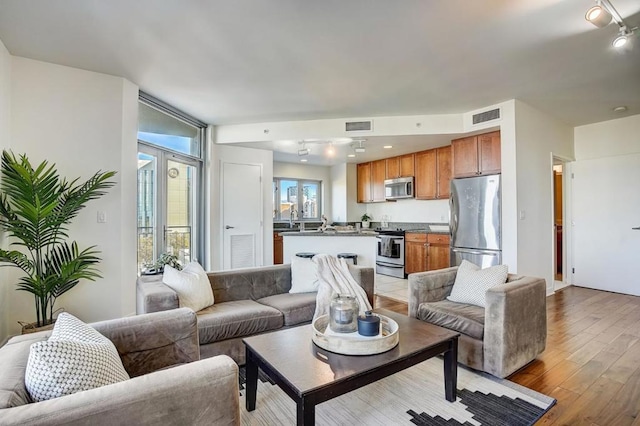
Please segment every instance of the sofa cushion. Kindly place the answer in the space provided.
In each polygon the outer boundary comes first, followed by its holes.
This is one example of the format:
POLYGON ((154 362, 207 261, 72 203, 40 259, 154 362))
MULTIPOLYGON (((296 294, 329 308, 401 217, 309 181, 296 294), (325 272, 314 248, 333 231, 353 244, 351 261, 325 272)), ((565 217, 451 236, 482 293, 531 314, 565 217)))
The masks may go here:
POLYGON ((484 307, 486 303, 486 291, 490 288, 505 283, 508 275, 508 269, 507 265, 498 265, 483 269, 469 261, 463 260, 457 270, 455 281, 450 294, 447 299, 453 302, 472 304, 477 306, 484 307))
POLYGON ((31 345, 25 373, 25 385, 33 401, 39 402, 127 380, 129 376, 124 369, 117 350, 112 342, 94 329, 68 313, 63 312, 58 317, 50 338, 46 341, 36 342, 31 345))
POLYGON ((417 318, 427 322, 459 332, 482 341, 484 334, 484 319, 485 309, 474 305, 464 304, 444 300, 436 302, 424 303, 419 305, 417 313, 417 318))
POLYGON ((264 305, 252 300, 238 300, 228 302, 218 303, 197 312, 199 337, 200 345, 231 338, 247 336, 283 327, 283 313, 272 307, 264 305))
POLYGON ((27 404, 31 402, 30 398, 25 385, 25 373, 31 344, 40 341, 46 340, 50 332, 45 333, 35 333, 15 337, 9 340, 0 350, 0 409, 8 408, 27 404))
POLYGON ((186 307, 191 309, 196 312, 209 306, 214 304, 214 297, 210 283, 207 274, 199 263, 195 262, 191 262, 182 270, 177 270, 169 265, 165 265, 163 277, 163 282, 178 294, 180 307, 186 307))
POLYGON ((311 321, 315 311, 317 293, 288 293, 266 297, 256 301, 260 303, 275 308, 284 314, 284 325, 289 326, 311 321))
POLYGON ((291 261, 291 286, 290 293, 302 293, 317 292, 318 290, 319 282, 317 268, 318 270, 317 264, 310 258, 302 258, 294 255, 291 261))

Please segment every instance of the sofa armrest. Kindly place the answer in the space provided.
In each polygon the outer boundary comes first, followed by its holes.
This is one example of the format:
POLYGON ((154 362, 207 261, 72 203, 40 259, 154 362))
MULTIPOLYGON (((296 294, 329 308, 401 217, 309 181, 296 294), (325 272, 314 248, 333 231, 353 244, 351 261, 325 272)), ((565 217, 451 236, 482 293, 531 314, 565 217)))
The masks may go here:
POLYGON ((179 308, 179 303, 178 294, 173 290, 162 282, 162 275, 156 275, 154 276, 142 276, 138 277, 136 285, 136 313, 141 314, 161 311, 179 308))
POLYGON ((173 310, 127 317, 90 324, 115 344, 124 366, 131 377, 143 375, 172 365, 196 361, 200 359, 197 323, 197 315, 190 309, 183 308, 173 310))
POLYGON ((148 374, 121 382, 46 401, 0 410, 0 424, 7 425, 175 425, 181 424, 198 425, 240 425, 238 374, 238 367, 229 357, 222 355, 148 374))
POLYGON ((486 293, 484 344, 484 370, 498 377, 505 377, 532 360, 545 349, 547 332, 546 307, 546 284, 545 279, 527 276, 490 288, 486 293))
POLYGON ((409 317, 416 317, 418 308, 421 303, 440 301, 446 298, 451 292, 455 279, 458 266, 431 271, 408 274, 409 294, 409 317))
POLYGON ((370 267, 361 266, 348 264, 349 270, 351 274, 355 280, 365 291, 370 304, 374 307, 374 269, 370 267))

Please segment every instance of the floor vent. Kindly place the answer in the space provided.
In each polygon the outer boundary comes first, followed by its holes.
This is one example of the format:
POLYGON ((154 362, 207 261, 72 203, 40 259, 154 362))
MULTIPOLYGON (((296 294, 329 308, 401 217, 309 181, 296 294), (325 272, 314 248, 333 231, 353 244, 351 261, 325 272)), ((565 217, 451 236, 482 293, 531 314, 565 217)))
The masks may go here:
POLYGON ((500 118, 500 110, 501 109, 497 108, 495 109, 472 115, 472 120, 474 125, 476 124, 483 123, 489 121, 496 120, 500 118))
POLYGON ((372 121, 358 121, 356 122, 346 122, 345 126, 345 130, 348 132, 355 131, 371 131, 372 129, 372 121))

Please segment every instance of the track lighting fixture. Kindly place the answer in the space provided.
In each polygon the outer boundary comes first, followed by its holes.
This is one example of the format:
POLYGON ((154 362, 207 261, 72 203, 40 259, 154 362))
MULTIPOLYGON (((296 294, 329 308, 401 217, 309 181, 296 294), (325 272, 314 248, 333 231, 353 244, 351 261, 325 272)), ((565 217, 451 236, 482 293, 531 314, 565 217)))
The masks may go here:
POLYGON ((351 146, 353 147, 355 152, 358 153, 363 153, 367 151, 363 145, 363 141, 364 143, 365 139, 361 139, 353 142, 358 142, 358 144, 357 146, 353 145, 351 146))
POLYGON ((597 5, 592 7, 585 13, 585 19, 593 24, 599 28, 603 28, 611 22, 612 16, 602 5, 600 1, 596 1, 597 5))
POLYGON ((298 156, 304 156, 309 155, 310 151, 310 149, 305 147, 305 143, 303 141, 301 144, 302 147, 303 148, 298 150, 298 156))
POLYGON ((613 6, 609 0, 596 0, 596 6, 591 7, 585 14, 585 19, 599 28, 602 28, 606 26, 613 20, 619 27, 619 33, 613 41, 612 44, 614 48, 620 48, 626 45, 630 38, 638 28, 636 27, 630 29, 617 11, 613 6))

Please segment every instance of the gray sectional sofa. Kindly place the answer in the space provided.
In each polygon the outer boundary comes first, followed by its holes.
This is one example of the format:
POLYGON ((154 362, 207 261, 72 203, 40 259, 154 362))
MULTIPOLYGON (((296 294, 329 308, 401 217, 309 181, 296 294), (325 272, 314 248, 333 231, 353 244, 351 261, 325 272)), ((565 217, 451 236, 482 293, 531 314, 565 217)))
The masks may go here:
MULTIPOLYGON (((244 364, 245 353, 242 339, 247 336, 293 326, 309 323, 315 311, 316 293, 289 293, 291 286, 291 266, 288 264, 208 273, 215 300, 213 305, 197 312, 201 358, 205 358, 223 354, 230 356, 240 365, 244 364)), ((178 294, 162 282, 162 275, 139 277, 137 281, 137 313, 140 314, 179 308, 178 294)), ((374 278, 374 268, 349 265, 350 273, 366 292, 369 300, 373 304, 374 278)))

